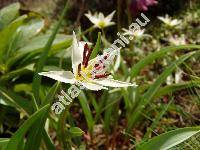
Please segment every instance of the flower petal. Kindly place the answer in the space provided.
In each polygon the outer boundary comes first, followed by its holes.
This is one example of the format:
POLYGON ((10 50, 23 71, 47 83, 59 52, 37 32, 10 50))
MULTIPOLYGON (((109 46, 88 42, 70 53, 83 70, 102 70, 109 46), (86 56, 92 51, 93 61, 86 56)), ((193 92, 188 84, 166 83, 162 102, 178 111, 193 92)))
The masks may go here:
POLYGON ((111 21, 116 11, 114 11, 107 16, 106 17, 107 20, 110 21, 111 21))
POLYGON ((82 62, 83 58, 84 44, 85 46, 86 42, 78 42, 76 38, 75 32, 73 32, 73 36, 72 51, 72 63, 73 73, 75 74, 77 73, 78 65, 82 62))
POLYGON ((105 79, 99 79, 95 80, 95 82, 104 86, 115 87, 123 87, 134 86, 138 86, 134 83, 135 84, 120 81, 112 79, 107 78, 105 79))
POLYGON ((97 16, 94 14, 94 16, 92 15, 90 11, 86 14, 85 15, 93 24, 97 24, 98 22, 97 16))
POLYGON ((102 89, 106 89, 107 91, 107 88, 101 85, 90 82, 81 82, 81 84, 85 87, 90 90, 97 91, 102 89))
POLYGON ((105 19, 104 14, 100 12, 98 18, 98 19, 103 21, 105 19))
POLYGON ((47 72, 42 72, 38 74, 40 75, 51 78, 52 79, 56 80, 61 82, 74 84, 75 82, 74 74, 70 71, 51 71, 47 72))

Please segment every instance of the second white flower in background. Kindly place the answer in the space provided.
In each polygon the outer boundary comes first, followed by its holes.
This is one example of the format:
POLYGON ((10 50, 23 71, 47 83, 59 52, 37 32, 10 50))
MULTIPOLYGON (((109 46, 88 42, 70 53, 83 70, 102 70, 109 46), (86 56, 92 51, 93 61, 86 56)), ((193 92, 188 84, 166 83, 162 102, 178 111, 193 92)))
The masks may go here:
POLYGON ((96 27, 101 29, 115 24, 116 23, 111 21, 115 13, 115 11, 114 11, 107 16, 105 17, 103 13, 99 12, 101 13, 95 13, 93 16, 92 13, 90 11, 86 14, 85 15, 94 25, 96 27))

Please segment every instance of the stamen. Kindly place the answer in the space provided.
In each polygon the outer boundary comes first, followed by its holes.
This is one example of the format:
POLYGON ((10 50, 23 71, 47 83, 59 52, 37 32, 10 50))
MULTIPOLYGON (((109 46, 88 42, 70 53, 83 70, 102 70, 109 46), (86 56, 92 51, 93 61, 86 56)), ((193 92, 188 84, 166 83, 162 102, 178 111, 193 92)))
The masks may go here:
POLYGON ((95 75, 95 79, 105 78, 106 77, 110 75, 112 73, 104 73, 106 74, 95 75))
POLYGON ((86 60, 86 56, 87 52, 89 49, 87 42, 84 46, 83 57, 82 65, 85 65, 86 60))
POLYGON ((81 70, 81 62, 78 66, 78 75, 81 76, 80 72, 81 70))
POLYGON ((89 59, 91 55, 93 49, 88 49, 88 53, 86 57, 85 63, 85 67, 89 66, 88 65, 89 59))

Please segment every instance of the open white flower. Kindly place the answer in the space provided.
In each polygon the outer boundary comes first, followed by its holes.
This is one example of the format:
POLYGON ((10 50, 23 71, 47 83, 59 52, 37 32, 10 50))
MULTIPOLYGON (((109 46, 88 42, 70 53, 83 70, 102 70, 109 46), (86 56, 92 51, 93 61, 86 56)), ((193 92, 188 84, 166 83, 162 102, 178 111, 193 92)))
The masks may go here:
POLYGON ((96 27, 101 29, 106 27, 109 26, 113 25, 116 23, 111 21, 115 13, 115 11, 114 11, 107 16, 105 17, 103 13, 99 12, 101 13, 95 13, 93 16, 90 11, 86 14, 85 15, 94 25, 96 27))
POLYGON ((164 15, 166 16, 164 17, 159 16, 158 19, 165 23, 167 25, 171 27, 176 26, 180 24, 181 24, 181 20, 175 19, 171 19, 168 15, 164 15))
POLYGON ((127 36, 125 35, 129 36, 130 40, 132 38, 137 38, 138 39, 144 37, 152 37, 150 35, 146 34, 144 34, 145 30, 146 29, 140 30, 142 29, 134 30, 136 31, 126 29, 124 28, 121 29, 124 31, 123 35, 127 36))
POLYGON ((176 34, 175 36, 171 36, 168 41, 173 45, 177 45, 175 46, 180 45, 185 45, 186 43, 186 39, 184 35, 181 35, 181 37, 178 37, 176 34))
MULTIPOLYGON (((107 69, 106 63, 102 60, 99 60, 99 56, 91 60, 89 60, 90 56, 93 50, 89 48, 87 43, 83 45, 83 42, 79 42, 77 41, 75 33, 74 33, 73 37, 72 50, 72 65, 73 73, 70 71, 57 71, 43 72, 38 74, 44 76, 45 76, 61 82, 73 84, 77 84, 87 88, 88 89, 92 90, 96 90, 107 89, 106 85, 107 86, 112 87, 121 87, 136 86, 135 84, 124 82, 118 81, 111 78, 110 74, 106 72, 106 67, 107 69)), ((108 60, 112 57, 110 53, 104 53, 101 57, 105 59, 104 60, 108 60)))

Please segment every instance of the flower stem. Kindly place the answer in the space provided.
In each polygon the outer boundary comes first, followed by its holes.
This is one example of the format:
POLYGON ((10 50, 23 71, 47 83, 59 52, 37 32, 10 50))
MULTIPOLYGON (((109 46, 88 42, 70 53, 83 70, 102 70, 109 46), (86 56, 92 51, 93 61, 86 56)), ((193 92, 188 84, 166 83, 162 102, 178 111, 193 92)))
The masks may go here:
POLYGON ((92 26, 86 30, 80 34, 83 35, 84 35, 88 33, 89 32, 91 32, 95 29, 94 26, 92 26))
POLYGON ((68 149, 71 150, 70 142, 69 139, 70 141, 69 137, 66 136, 66 129, 65 131, 66 124, 66 120, 67 116, 70 106, 69 104, 62 113, 60 117, 58 128, 59 130, 60 128, 60 132, 59 134, 61 138, 60 139, 61 145, 62 145, 64 149, 68 149))

